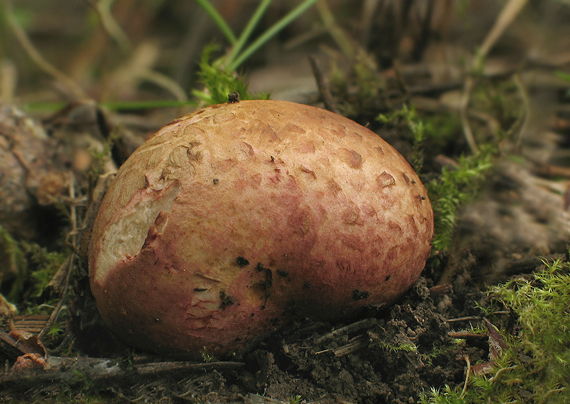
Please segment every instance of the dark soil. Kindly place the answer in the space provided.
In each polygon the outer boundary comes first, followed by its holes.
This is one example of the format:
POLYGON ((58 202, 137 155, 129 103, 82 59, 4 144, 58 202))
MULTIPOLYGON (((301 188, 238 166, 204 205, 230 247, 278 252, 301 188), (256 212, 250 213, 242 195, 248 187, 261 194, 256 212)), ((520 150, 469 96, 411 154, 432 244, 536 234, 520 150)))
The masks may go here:
MULTIPOLYGON (((386 308, 369 308, 357 318, 341 323, 326 323, 307 320, 282 328, 259 343, 256 348, 231 359, 231 364, 240 363, 234 367, 224 366, 224 362, 212 362, 206 370, 192 369, 164 372, 160 366, 174 363, 167 359, 130 356, 135 370, 125 369, 115 376, 81 379, 79 370, 74 379, 66 379, 60 375, 51 379, 42 377, 23 381, 19 378, 4 379, 0 401, 7 402, 15 398, 31 402, 40 401, 71 391, 81 391, 80 395, 100 395, 109 400, 119 399, 128 401, 165 402, 287 402, 298 396, 306 402, 331 403, 416 403, 422 392, 433 387, 455 386, 463 382, 465 363, 460 356, 469 355, 472 362, 486 361, 488 353, 486 338, 470 341, 464 344, 455 344, 448 334, 452 328, 441 313, 450 311, 444 301, 455 298, 453 292, 446 294, 430 293, 429 282, 421 277, 398 303, 386 308), (137 372, 136 365, 144 360, 146 364, 145 372, 137 372)), ((90 332, 77 343, 88 338, 93 345, 110 336, 103 334, 93 340, 94 333, 90 332)), ((482 295, 474 290, 468 298, 471 307, 482 295)), ((90 350, 99 350, 92 345, 90 350)))

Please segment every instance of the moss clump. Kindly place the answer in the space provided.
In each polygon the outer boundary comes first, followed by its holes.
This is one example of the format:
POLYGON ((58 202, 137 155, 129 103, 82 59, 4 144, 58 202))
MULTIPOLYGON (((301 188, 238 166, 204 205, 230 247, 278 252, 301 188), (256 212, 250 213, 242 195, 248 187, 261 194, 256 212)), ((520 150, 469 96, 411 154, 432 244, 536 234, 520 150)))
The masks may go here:
POLYGON ((570 397, 570 263, 560 259, 550 262, 544 262, 544 268, 528 277, 517 277, 504 284, 490 288, 490 296, 506 307, 517 317, 513 333, 505 338, 509 346, 495 362, 491 373, 485 375, 471 376, 468 388, 463 393, 461 388, 453 389, 448 387, 441 391, 433 391, 423 395, 421 402, 425 404, 474 403, 568 403, 570 397))
MULTIPOLYGON (((450 250, 452 243, 452 237, 456 222, 459 209, 466 204, 476 199, 488 175, 494 167, 494 157, 497 152, 497 145, 493 143, 481 144, 479 153, 471 155, 461 155, 453 167, 444 167, 440 173, 434 178, 432 174, 429 181, 424 181, 434 211, 435 229, 435 234, 433 242, 433 251, 450 250)), ((385 125, 393 125, 404 124, 410 132, 413 138, 413 145, 411 162, 414 169, 421 177, 425 177, 422 172, 424 167, 424 149, 429 148, 429 154, 438 153, 436 145, 440 145, 444 138, 449 136, 448 132, 453 128, 457 128, 457 120, 449 118, 449 126, 443 130, 436 130, 432 122, 425 123, 422 117, 418 116, 414 108, 405 107, 386 115, 381 114, 375 119, 385 125)))
POLYGON ((457 165, 452 168, 444 167, 440 176, 427 183, 426 187, 433 206, 435 218, 435 236, 432 244, 434 251, 451 249, 452 237, 456 222, 459 209, 467 203, 474 200, 478 196, 487 176, 493 168, 493 157, 496 153, 496 148, 492 145, 486 145, 481 147, 480 153, 474 155, 462 156, 457 160, 457 165))
POLYGON ((211 55, 218 50, 218 46, 214 45, 209 45, 204 48, 199 66, 200 69, 198 73, 200 83, 204 84, 205 90, 194 90, 193 95, 200 100, 203 104, 208 105, 224 103, 228 101, 228 95, 236 91, 239 95, 241 100, 260 99, 268 99, 269 95, 265 93, 258 94, 249 92, 248 85, 243 78, 239 77, 235 72, 225 70, 222 64, 224 58, 212 61, 211 55))
POLYGON ((9 300, 15 300, 22 291, 24 287, 24 283, 28 272, 28 267, 23 253, 17 242, 12 237, 4 227, 0 223, 0 265, 2 266, 0 269, 0 283, 9 281, 11 286, 8 290, 8 294, 7 296, 9 300))

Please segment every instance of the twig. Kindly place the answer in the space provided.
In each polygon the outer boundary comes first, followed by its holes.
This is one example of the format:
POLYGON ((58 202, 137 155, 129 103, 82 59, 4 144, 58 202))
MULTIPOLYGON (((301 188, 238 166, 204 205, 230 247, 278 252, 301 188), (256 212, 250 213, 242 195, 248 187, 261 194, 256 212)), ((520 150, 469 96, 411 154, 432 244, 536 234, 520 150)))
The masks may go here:
MULTIPOLYGON (((503 9, 493 27, 484 40, 478 51, 472 66, 472 69, 477 72, 481 70, 481 67, 485 58, 492 47, 520 12, 528 0, 510 0, 503 9)), ((468 112, 469 103, 474 85, 474 78, 470 75, 466 79, 461 100, 460 116, 466 140, 474 154, 479 154, 479 149, 475 141, 471 127, 468 118, 468 112)))
POLYGON ((361 13, 360 41, 362 47, 366 48, 370 35, 372 25, 373 17, 379 4, 379 0, 364 0, 361 13))
POLYGON ((139 77, 155 84, 160 87, 168 91, 175 96, 178 101, 187 101, 188 99, 186 93, 178 83, 166 75, 149 69, 144 69, 139 72, 139 77))
POLYGON ((470 76, 466 79, 460 103, 460 118, 461 120, 465 138, 471 150, 475 154, 479 154, 479 149, 475 141, 471 127, 468 118, 468 110, 470 98, 474 83, 474 78, 470 76))
POLYGON ((373 318, 367 318, 348 325, 334 330, 326 334, 321 336, 314 341, 315 344, 319 344, 329 339, 333 339, 340 335, 346 334, 374 326, 378 322, 373 318))
MULTIPOLYGON (((545 393, 541 399, 544 400, 547 398, 548 397, 555 394, 565 392, 567 389, 567 387, 559 387, 561 388, 552 389, 545 393)), ((542 401, 544 402, 546 401, 542 401)))
POLYGON ((469 380, 471 371, 471 364, 470 359, 468 355, 464 355, 459 359, 463 359, 466 361, 467 367, 466 372, 466 376, 462 392, 459 399, 463 399, 466 393, 469 380))
POLYGON ((5 356, 11 360, 16 360, 19 356, 32 352, 24 345, 19 345, 17 341, 4 331, 0 330, 0 352, 5 356))
POLYGON ((333 13, 325 0, 317 0, 317 8, 324 25, 327 30, 339 47, 345 56, 350 57, 354 57, 354 47, 349 37, 343 29, 337 24, 333 13))
POLYGON ((56 306, 52 312, 49 319, 42 330, 38 335, 38 338, 41 342, 51 328, 52 325, 56 322, 59 317, 60 312, 63 306, 64 306, 64 302, 67 296, 68 289, 70 277, 74 262, 75 254, 70 254, 67 258, 65 264, 65 277, 63 277, 63 282, 60 291, 60 298, 56 306))
POLYGON ((114 0, 98 0, 95 8, 100 18, 103 27, 110 37, 114 39, 123 51, 128 51, 132 49, 131 41, 114 18, 111 11, 111 6, 114 0))
POLYGON ((487 333, 482 333, 467 331, 455 331, 451 332, 446 333, 450 338, 457 339, 482 339, 487 337, 487 333))
POLYGON ((480 316, 468 316, 467 317, 463 317, 448 319, 444 320, 449 323, 453 322, 466 321, 480 320, 483 318, 480 316))
POLYGON ((0 101, 9 104, 13 103, 16 86, 17 82, 18 74, 17 68, 13 62, 8 60, 0 61, 0 101))
POLYGON ((319 92, 324 103, 326 109, 330 111, 338 114, 339 112, 327 82, 326 81, 322 72, 319 67, 315 57, 313 55, 309 55, 309 60, 312 70, 316 80, 319 92))
POLYGON ((491 383, 495 382, 500 375, 504 372, 511 370, 517 369, 520 366, 518 365, 513 365, 513 366, 502 368, 501 368, 496 372, 494 376, 489 379, 489 383, 491 383))
POLYGON ((414 46, 412 57, 414 61, 419 61, 421 58, 431 38, 431 32, 432 20, 434 1, 428 1, 426 13, 421 25, 421 33, 419 37, 414 46))
POLYGON ((515 74, 513 77, 514 82, 520 94, 521 99, 523 103, 524 112, 518 133, 517 139, 515 143, 515 149, 517 153, 521 153, 522 141, 522 135, 525 133, 530 113, 530 102, 529 98, 528 93, 521 80, 519 74, 515 74))
MULTIPOLYGON (((67 297, 71 275, 74 265, 74 257, 79 255, 78 240, 79 232, 77 206, 73 203, 70 207, 70 218, 72 229, 68 236, 72 241, 68 243, 74 252, 68 256, 65 262, 60 268, 52 279, 49 284, 59 295, 59 300, 55 308, 52 312, 49 319, 37 337, 41 341, 49 331, 51 327, 57 320, 61 310, 67 297)), ((69 197, 72 201, 76 198, 75 189, 75 179, 73 173, 69 172, 69 197)))
POLYGON ((479 49, 479 57, 484 58, 496 42, 508 27, 514 20, 529 0, 509 0, 501 12, 497 20, 491 30, 486 37, 483 43, 479 49))
POLYGON ((87 98, 86 94, 80 86, 73 80, 47 61, 34 46, 23 29, 18 23, 13 13, 11 2, 7 0, 6 7, 8 21, 18 41, 28 55, 39 68, 59 81, 77 98, 87 98))
POLYGON ((44 368, 23 370, 16 372, 10 372, 0 375, 0 388, 10 383, 17 382, 19 386, 29 383, 35 386, 39 384, 51 384, 58 381, 65 381, 74 380, 78 374, 84 375, 89 380, 95 382, 103 382, 107 385, 113 382, 119 382, 126 379, 147 376, 155 378, 162 374, 177 375, 201 372, 230 370, 243 367, 244 363, 231 361, 225 362, 194 363, 189 361, 159 362, 135 365, 130 369, 125 369, 122 363, 118 360, 103 358, 79 357, 68 357, 46 356, 44 368))

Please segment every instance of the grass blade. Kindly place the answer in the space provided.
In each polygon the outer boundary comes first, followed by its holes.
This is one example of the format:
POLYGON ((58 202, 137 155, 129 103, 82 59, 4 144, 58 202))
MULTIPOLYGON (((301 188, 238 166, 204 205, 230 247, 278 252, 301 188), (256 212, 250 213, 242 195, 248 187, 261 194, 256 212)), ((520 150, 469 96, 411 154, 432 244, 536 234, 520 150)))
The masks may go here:
MULTIPOLYGON (((272 1, 273 0, 263 0, 258 7, 255 12, 253 16, 249 20, 247 25, 234 45, 228 57, 226 62, 226 66, 231 66, 234 60, 239 53, 242 49, 249 38, 253 30, 258 23, 261 18, 272 1)), ((227 71, 233 71, 233 69, 227 71)))
POLYGON ((281 30, 290 23, 302 14, 316 2, 316 0, 306 0, 280 20, 260 36, 233 61, 225 66, 228 71, 233 71, 235 70, 256 51, 281 30))
POLYGON ((224 19, 212 5, 208 0, 195 0, 208 14, 213 20, 232 45, 234 45, 237 41, 237 40, 233 32, 224 19))

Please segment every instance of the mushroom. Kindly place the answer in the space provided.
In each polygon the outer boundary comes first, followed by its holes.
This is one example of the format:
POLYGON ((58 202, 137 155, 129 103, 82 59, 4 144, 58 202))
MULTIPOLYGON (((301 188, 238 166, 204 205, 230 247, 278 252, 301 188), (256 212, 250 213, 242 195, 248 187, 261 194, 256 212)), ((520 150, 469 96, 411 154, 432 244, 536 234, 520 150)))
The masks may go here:
POLYGON ((377 134, 344 117, 318 108, 289 102, 257 100, 210 106, 169 123, 134 152, 120 169, 102 203, 93 229, 89 254, 89 271, 92 291, 104 320, 119 339, 137 348, 162 353, 208 352, 221 354, 242 350, 279 326, 303 317, 324 320, 346 317, 367 305, 391 302, 408 289, 419 276, 429 255, 434 226, 432 209, 425 188, 406 160, 377 134))

